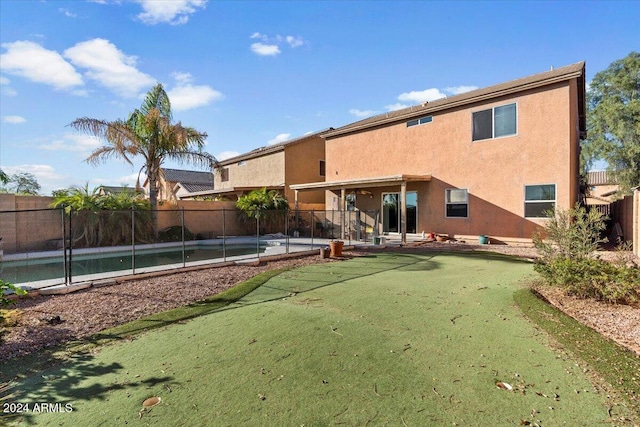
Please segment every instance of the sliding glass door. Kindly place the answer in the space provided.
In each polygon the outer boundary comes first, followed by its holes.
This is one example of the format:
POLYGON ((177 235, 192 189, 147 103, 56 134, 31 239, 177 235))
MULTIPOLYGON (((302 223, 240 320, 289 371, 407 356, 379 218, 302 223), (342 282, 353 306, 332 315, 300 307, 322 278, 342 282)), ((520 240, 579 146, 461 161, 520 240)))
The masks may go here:
MULTIPOLYGON (((400 223, 401 219, 401 206, 400 193, 382 193, 382 212, 383 232, 388 233, 398 233, 402 232, 400 223)), ((413 234, 417 233, 417 192, 406 192, 407 219, 407 233, 413 234)))

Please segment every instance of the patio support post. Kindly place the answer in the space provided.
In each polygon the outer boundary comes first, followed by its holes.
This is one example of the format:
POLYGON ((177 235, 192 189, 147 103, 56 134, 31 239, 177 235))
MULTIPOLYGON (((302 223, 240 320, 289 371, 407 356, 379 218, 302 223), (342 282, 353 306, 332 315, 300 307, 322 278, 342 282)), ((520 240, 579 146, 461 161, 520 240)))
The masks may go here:
POLYGON ((341 216, 341 226, 342 230, 341 234, 343 239, 346 238, 347 231, 345 222, 346 200, 346 189, 342 187, 341 192, 340 206, 341 216))
POLYGON ((401 212, 401 234, 402 236, 401 241, 404 246, 406 243, 406 218, 407 214, 406 209, 406 181, 401 182, 401 192, 400 196, 401 212))

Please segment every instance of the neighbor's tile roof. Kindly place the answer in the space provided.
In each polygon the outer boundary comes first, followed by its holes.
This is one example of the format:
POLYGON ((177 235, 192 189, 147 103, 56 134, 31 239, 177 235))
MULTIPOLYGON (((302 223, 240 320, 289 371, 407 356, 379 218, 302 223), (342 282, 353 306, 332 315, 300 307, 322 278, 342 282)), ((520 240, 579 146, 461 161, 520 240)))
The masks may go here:
POLYGON ((162 168, 164 175, 166 181, 175 182, 183 184, 193 184, 208 185, 207 189, 213 188, 213 173, 211 172, 194 171, 166 168, 162 168))
MULTIPOLYGON (((324 136, 328 138, 373 127, 423 116, 444 110, 469 104, 488 100, 502 96, 511 94, 575 78, 580 78, 584 86, 585 61, 577 63, 518 79, 479 89, 450 97, 444 98, 375 116, 346 125, 329 132, 324 136)), ((581 115, 581 129, 583 126, 583 119, 581 115)))
POLYGON ((194 193, 208 191, 212 190, 214 188, 213 183, 214 182, 207 184, 191 183, 187 183, 181 182, 178 184, 185 190, 190 193, 194 193))
POLYGON ((225 160, 219 161, 219 165, 224 166, 232 164, 242 160, 246 160, 281 151, 287 146, 299 143, 309 139, 324 135, 324 134, 333 130, 333 128, 329 128, 313 133, 304 135, 300 137, 289 140, 276 144, 260 147, 253 150, 225 160))
POLYGON ((605 185, 616 184, 608 175, 607 171, 594 171, 588 172, 587 181, 588 185, 605 185))

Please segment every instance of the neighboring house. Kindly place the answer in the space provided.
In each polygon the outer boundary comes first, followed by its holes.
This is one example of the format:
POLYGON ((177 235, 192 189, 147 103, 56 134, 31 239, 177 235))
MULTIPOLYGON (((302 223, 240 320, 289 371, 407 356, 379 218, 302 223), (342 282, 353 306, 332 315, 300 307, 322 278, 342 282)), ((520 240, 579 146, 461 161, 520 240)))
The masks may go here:
MULTIPOLYGON (((214 176, 212 172, 193 171, 167 168, 161 168, 160 178, 158 184, 158 201, 172 201, 188 199, 192 199, 199 197, 212 196, 214 189, 214 176)), ((144 186, 146 194, 149 194, 149 183, 146 179, 144 186)))
POLYGON ((571 208, 578 200, 580 187, 579 172, 579 142, 586 137, 585 114, 585 63, 575 64, 485 88, 368 118, 326 133, 326 182, 291 185, 300 195, 309 190, 327 189, 327 206, 344 209, 347 199, 354 200, 356 209, 380 211, 378 233, 400 233, 405 241, 407 233, 435 232, 463 238, 489 235, 495 240, 530 239, 534 231, 545 222, 545 210, 556 208, 571 208))
POLYGON ((595 171, 591 172, 588 172, 587 179, 587 196, 586 201, 587 205, 607 205, 614 201, 617 193, 619 189, 619 185, 614 183, 614 182, 606 171, 595 171))
MULTIPOLYGON (((291 185, 300 183, 321 182, 325 181, 325 142, 321 135, 333 129, 328 129, 276 144, 259 148, 243 154, 221 161, 215 173, 215 194, 234 200, 255 189, 265 188, 282 192, 289 201, 293 202, 295 195, 294 191, 290 189, 291 185)), ((324 190, 306 193, 297 199, 299 203, 305 203, 324 204, 325 200, 324 190)))

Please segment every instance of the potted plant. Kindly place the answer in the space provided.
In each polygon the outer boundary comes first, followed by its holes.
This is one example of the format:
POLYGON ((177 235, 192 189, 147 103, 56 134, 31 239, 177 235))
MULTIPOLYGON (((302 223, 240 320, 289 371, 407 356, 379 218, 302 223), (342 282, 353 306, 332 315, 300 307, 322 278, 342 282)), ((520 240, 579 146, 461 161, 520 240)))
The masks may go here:
POLYGON ((338 240, 331 240, 329 244, 330 250, 330 256, 333 257, 338 257, 342 256, 342 250, 344 245, 344 241, 338 240))

